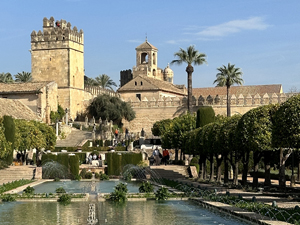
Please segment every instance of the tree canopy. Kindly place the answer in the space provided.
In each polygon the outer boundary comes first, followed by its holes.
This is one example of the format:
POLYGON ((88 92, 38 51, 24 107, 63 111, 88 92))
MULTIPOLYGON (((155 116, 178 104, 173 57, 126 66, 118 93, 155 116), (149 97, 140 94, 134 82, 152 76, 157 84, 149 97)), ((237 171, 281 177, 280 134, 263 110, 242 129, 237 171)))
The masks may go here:
POLYGON ((108 89, 113 90, 112 86, 113 86, 117 87, 116 83, 111 79, 110 78, 108 75, 104 74, 100 75, 99 75, 95 78, 96 84, 104 89, 108 89))
POLYGON ((19 73, 18 72, 15 76, 14 74, 15 78, 15 81, 21 83, 31 82, 32 80, 32 76, 30 72, 21 71, 23 72, 19 73))
POLYGON ((100 117, 103 120, 107 119, 108 120, 112 120, 115 124, 122 125, 122 119, 126 119, 128 121, 132 121, 135 117, 135 113, 128 102, 124 102, 119 98, 114 96, 110 96, 105 94, 103 95, 99 95, 98 97, 94 98, 90 105, 88 106, 87 110, 89 114, 89 115, 94 116, 97 121, 100 117))
POLYGON ((13 83, 14 81, 11 74, 10 73, 6 73, 2 72, 4 73, 0 73, 0 83, 13 83))

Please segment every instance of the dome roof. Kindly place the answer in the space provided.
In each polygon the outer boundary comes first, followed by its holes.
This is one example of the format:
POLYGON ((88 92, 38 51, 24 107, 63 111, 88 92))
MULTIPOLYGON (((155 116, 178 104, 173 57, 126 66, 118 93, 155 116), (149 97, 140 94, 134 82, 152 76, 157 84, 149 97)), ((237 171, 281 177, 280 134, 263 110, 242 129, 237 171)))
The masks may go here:
POLYGON ((164 73, 167 75, 173 75, 173 71, 174 70, 170 69, 169 64, 169 62, 167 66, 164 70, 164 73))

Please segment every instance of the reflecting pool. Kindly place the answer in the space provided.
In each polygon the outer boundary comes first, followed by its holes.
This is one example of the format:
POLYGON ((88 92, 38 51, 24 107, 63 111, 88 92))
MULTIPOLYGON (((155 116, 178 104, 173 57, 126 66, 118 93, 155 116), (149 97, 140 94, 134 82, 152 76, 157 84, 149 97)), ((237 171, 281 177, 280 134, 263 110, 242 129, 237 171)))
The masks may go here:
MULTIPOLYGON (((100 221, 96 224, 115 225, 175 225, 242 225, 249 224, 244 222, 234 219, 229 216, 209 211, 190 201, 171 201, 159 202, 155 201, 127 202, 123 204, 118 204, 107 201, 96 203, 96 218, 100 221)), ((11 202, 7 203, 0 203, 0 225, 32 225, 36 224, 55 225, 87 224, 89 206, 89 202, 74 202, 65 206, 56 202, 11 202)))
MULTIPOLYGON (((67 181, 51 182, 53 181, 43 183, 34 187, 35 191, 35 193, 55 193, 56 189, 56 188, 63 187, 66 191, 68 193, 89 193, 92 185, 95 185, 96 192, 101 193, 111 193, 116 185, 121 182, 125 183, 125 181, 115 180, 110 180, 106 181, 93 181, 95 182, 89 181, 67 181)), ((133 181, 128 183, 127 184, 128 192, 131 193, 137 193, 139 192, 139 188, 140 182, 137 182, 133 181)))

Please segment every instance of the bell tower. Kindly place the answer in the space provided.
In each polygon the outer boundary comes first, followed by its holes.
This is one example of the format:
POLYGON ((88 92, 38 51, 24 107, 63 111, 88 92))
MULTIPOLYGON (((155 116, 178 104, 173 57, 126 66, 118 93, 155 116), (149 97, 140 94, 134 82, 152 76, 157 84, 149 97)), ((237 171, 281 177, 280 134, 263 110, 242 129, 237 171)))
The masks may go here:
POLYGON ((31 65, 32 69, 31 72, 33 81, 55 81, 58 86, 58 102, 64 109, 68 108, 70 113, 71 118, 75 118, 78 112, 82 112, 82 104, 84 97, 84 37, 82 29, 79 32, 76 26, 72 28, 71 23, 64 20, 56 21, 56 23, 53 17, 49 19, 45 18, 43 20, 43 31, 39 30, 38 32, 34 31, 31 34, 31 65))
POLYGON ((158 70, 157 63, 157 55, 158 49, 151 44, 147 40, 136 48, 136 65, 133 69, 133 78, 137 76, 138 75, 142 75, 158 79, 162 79, 157 77, 158 73, 157 68, 158 70))

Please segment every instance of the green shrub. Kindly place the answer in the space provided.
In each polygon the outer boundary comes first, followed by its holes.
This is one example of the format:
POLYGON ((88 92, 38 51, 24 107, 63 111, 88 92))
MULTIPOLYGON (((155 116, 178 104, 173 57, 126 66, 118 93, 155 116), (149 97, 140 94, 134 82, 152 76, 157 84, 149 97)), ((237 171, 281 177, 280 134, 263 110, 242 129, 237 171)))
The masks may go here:
POLYGON ((170 194, 167 188, 163 187, 161 187, 156 191, 155 196, 156 200, 167 200, 170 196, 170 194))
POLYGON ((54 182, 59 182, 60 180, 60 178, 54 178, 54 182))
POLYGON ((113 201, 122 202, 126 201, 127 198, 126 195, 128 191, 127 186, 127 184, 121 183, 120 183, 115 187, 114 192, 113 191, 110 195, 110 199, 113 201))
POLYGON ((82 170, 80 173, 81 178, 84 179, 85 179, 85 178, 87 171, 85 168, 83 169, 82 170))
POLYGON ((74 178, 74 180, 80 181, 81 180, 81 176, 80 175, 76 175, 74 178))
POLYGON ((9 202, 16 201, 15 197, 14 196, 10 194, 7 194, 2 196, 2 201, 5 202, 9 202))
POLYGON ((60 187, 56 189, 56 193, 66 193, 65 189, 62 187, 60 187))
POLYGON ((139 188, 139 192, 142 193, 150 193, 154 191, 154 189, 153 184, 147 181, 148 182, 142 182, 141 186, 139 188))
POLYGON ((34 194, 34 190, 35 190, 33 187, 27 186, 26 189, 23 190, 24 193, 29 194, 34 194))
POLYGON ((129 172, 125 174, 127 175, 124 177, 124 179, 125 181, 130 182, 132 178, 132 174, 129 172))
POLYGON ((99 173, 95 172, 95 177, 96 179, 100 179, 100 177, 99 173))
POLYGON ((92 179, 93 175, 92 172, 87 172, 85 175, 85 179, 92 179))
POLYGON ((127 193, 128 192, 127 185, 127 184, 120 182, 122 183, 120 183, 115 186, 115 190, 121 191, 127 193))
POLYGON ((65 204, 65 205, 70 203, 71 201, 71 195, 67 194, 64 194, 59 197, 58 202, 65 204))
POLYGON ((109 180, 109 176, 104 173, 100 172, 100 180, 109 180))

